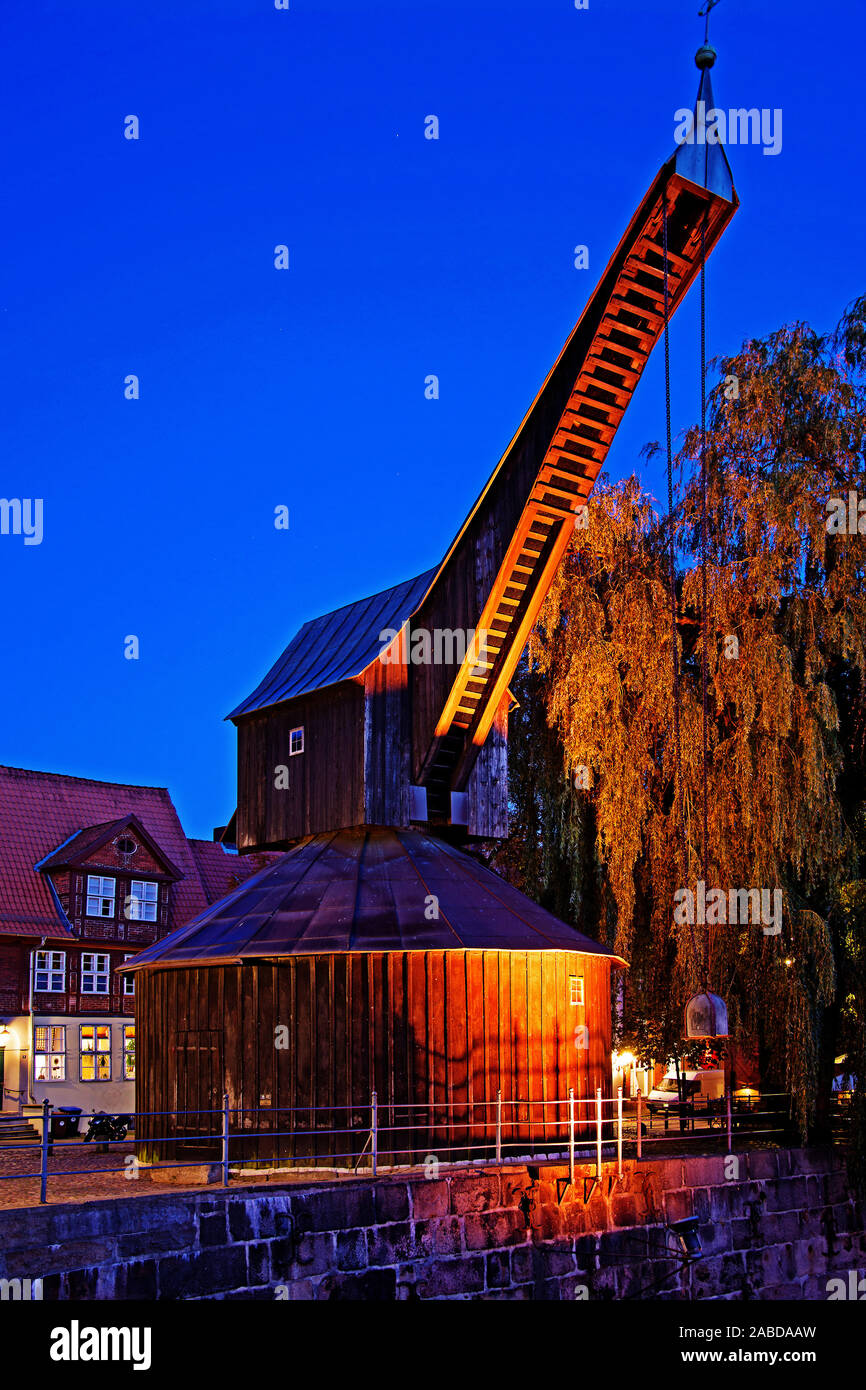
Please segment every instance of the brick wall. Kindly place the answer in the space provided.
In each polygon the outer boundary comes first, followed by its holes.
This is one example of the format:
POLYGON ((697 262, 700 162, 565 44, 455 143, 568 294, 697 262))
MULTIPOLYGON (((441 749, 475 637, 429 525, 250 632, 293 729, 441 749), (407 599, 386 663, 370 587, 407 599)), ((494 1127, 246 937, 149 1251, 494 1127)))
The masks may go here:
POLYGON ((579 1167, 576 1188, 558 1202, 557 1178, 567 1177, 567 1168, 541 1168, 538 1183, 527 1167, 443 1170, 440 1176, 364 1178, 325 1184, 213 1189, 146 1195, 143 1179, 137 1196, 92 1203, 0 1212, 0 1277, 42 1279, 44 1299, 157 1299, 221 1298, 300 1299, 602 1299, 635 1297, 742 1299, 827 1298, 827 1278, 866 1268, 866 1243, 861 1209, 849 1191, 840 1158, 834 1151, 777 1150, 740 1154, 737 1179, 726 1181, 724 1157, 626 1162, 622 1180, 609 1189, 616 1167, 606 1164, 602 1183, 584 1205, 584 1180, 592 1181, 592 1167, 579 1167), (685 1270, 667 1248, 666 1222, 697 1216, 704 1257, 685 1270))

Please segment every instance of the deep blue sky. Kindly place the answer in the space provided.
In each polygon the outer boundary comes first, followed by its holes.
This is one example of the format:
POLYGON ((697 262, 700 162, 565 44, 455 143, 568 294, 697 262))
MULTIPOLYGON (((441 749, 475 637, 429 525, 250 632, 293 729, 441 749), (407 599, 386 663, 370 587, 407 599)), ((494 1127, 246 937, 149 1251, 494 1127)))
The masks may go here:
MULTIPOLYGON (((188 833, 207 836, 234 808, 235 731, 222 716, 253 688, 302 621, 430 567, 440 558, 514 432, 651 179, 673 147, 674 110, 695 100, 700 0, 594 0, 581 12, 568 0, 402 0, 395 4, 293 0, 287 14, 267 0, 5 0, 0 18, 3 213, 1 495, 44 499, 45 533, 41 547, 0 535, 4 603, 0 762, 170 788, 188 833), (590 247, 590 272, 573 269, 574 244, 590 247), (140 375, 141 400, 123 400, 126 374, 140 375), (291 270, 273 269, 275 244, 289 244, 291 270), (125 115, 140 116, 141 140, 123 139, 125 115), (124 660, 123 637, 140 636, 140 660, 124 660), (290 506, 290 531, 273 529, 276 505, 290 506), (440 141, 424 140, 425 115, 440 117, 440 141), (424 400, 426 374, 440 376, 441 399, 424 400)), ((783 150, 776 158, 745 146, 728 151, 742 206, 708 266, 709 351, 719 355, 798 317, 826 329, 862 290, 864 185, 859 102, 866 5, 792 0, 723 0, 712 17, 717 105, 783 108, 783 150)), ((639 466, 639 446, 663 433, 662 363, 656 353, 607 460, 615 478, 639 466)), ((692 422, 698 399, 695 292, 673 325, 676 430, 692 422)))

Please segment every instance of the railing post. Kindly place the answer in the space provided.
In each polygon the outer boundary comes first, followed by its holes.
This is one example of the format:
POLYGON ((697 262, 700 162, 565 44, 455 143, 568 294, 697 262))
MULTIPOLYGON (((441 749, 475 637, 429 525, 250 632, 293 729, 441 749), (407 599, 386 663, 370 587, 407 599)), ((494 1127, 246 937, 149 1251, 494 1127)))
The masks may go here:
POLYGON ((642 1091, 638 1087, 637 1098, 637 1158, 640 1162, 642 1155, 642 1091))
POLYGON ((726 1096, 727 1126, 728 1152, 732 1152, 732 1119, 731 1096, 730 1088, 727 1089, 726 1096))
POLYGON ((377 1171, 378 1147, 378 1139, 377 1126, 378 1122, 377 1111, 378 1106, 377 1097, 377 1092, 373 1090, 371 1102, 371 1143, 372 1165, 372 1175, 376 1177, 377 1171))
POLYGON ((223 1172, 222 1185, 227 1188, 229 1184, 229 1097, 226 1091, 223 1097, 222 1149, 222 1164, 223 1172))
POLYGON ((575 1150, 575 1108, 574 1089, 570 1087, 569 1092, 569 1170, 570 1182, 573 1188, 574 1182, 575 1150))
POLYGON ((43 1102, 41 1145, 41 1177, 40 1204, 45 1204, 47 1200, 48 1163, 49 1145, 49 1134, 51 1119, 51 1106, 47 1097, 43 1102))
POLYGON ((502 1096, 501 1089, 498 1089, 496 1099, 496 1159, 497 1163, 501 1163, 502 1153, 502 1096))
POLYGON ((602 1159, 602 1090, 599 1086, 596 1091, 596 1137, 597 1159, 597 1167, 596 1176, 597 1180, 601 1181, 602 1159))
POLYGON ((622 1177, 622 1155, 623 1133, 623 1098, 622 1087, 620 1086, 617 1091, 617 1154, 618 1176, 622 1177))

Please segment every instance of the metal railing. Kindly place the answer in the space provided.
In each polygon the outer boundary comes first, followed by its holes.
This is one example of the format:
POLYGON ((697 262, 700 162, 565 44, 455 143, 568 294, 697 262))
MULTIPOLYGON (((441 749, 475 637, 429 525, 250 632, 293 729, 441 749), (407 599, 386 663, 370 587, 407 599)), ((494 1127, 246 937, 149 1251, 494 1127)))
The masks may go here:
MULTIPOLYGON (((228 1186, 232 1171, 241 1176, 248 1167, 305 1170, 350 1165, 355 1172, 369 1154, 368 1170, 374 1177, 384 1168, 438 1165, 567 1161, 572 1184, 577 1162, 594 1164, 596 1179, 601 1176, 605 1144, 621 1175, 625 1148, 639 1160, 653 1144, 672 1145, 726 1138, 728 1152, 733 1151, 735 1136, 749 1141, 791 1132, 791 1099, 780 1092, 761 1096, 760 1102, 743 1102, 728 1094, 719 1100, 623 1098, 621 1087, 613 1097, 576 1098, 572 1089, 564 1100, 504 1099, 500 1091, 492 1101, 407 1103, 380 1102, 374 1090, 366 1107, 232 1108, 227 1093, 219 1110, 134 1112, 135 1139, 65 1138, 52 1134, 53 1106, 43 1102, 39 1142, 13 1142, 3 1149, 39 1150, 40 1168, 34 1172, 0 1174, 0 1182, 39 1178, 41 1203, 46 1203, 49 1179, 114 1174, 137 1178, 140 1168, 187 1168, 214 1160, 200 1156, 205 1145, 218 1151, 223 1186, 228 1186), (119 1145, 172 1146, 172 1152, 193 1149, 185 1158, 149 1163, 127 1157, 123 1166, 51 1170, 50 1161, 59 1142, 63 1153, 91 1142, 104 1153, 119 1145), (345 1152, 280 1153, 280 1139, 316 1149, 325 1140, 339 1141, 345 1152), (319 1115, 360 1115, 360 1124, 319 1128, 319 1115), (270 1155, 238 1156, 238 1146, 265 1140, 270 1155), (165 1119, 168 1134, 141 1134, 141 1121, 165 1119), (288 1116, 288 1128, 273 1127, 276 1116, 288 1116), (211 1116, 219 1116, 209 1132, 200 1126, 211 1116), (192 1116, 196 1121, 178 1131, 178 1122, 192 1116), (362 1147, 353 1147, 346 1136, 356 1136, 362 1147), (455 1118, 455 1111, 465 1111, 468 1118, 455 1118), (258 1115, 258 1124, 246 1119, 258 1115)), ((102 1117, 102 1112, 82 1112, 78 1121, 102 1117)))

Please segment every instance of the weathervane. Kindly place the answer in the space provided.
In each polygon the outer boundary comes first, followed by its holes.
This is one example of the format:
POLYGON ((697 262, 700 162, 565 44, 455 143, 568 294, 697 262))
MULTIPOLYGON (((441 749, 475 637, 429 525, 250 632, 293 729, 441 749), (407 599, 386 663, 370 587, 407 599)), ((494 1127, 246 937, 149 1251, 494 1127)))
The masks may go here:
POLYGON ((709 19, 710 13, 721 0, 707 0, 706 7, 699 12, 699 16, 705 17, 705 33, 704 42, 708 43, 708 31, 709 19))
POLYGON ((705 7, 699 12, 699 16, 705 17, 705 29, 704 42, 696 55, 696 64, 700 69, 711 68, 717 56, 716 51, 709 43, 708 34, 710 13, 721 0, 707 0, 705 7))

